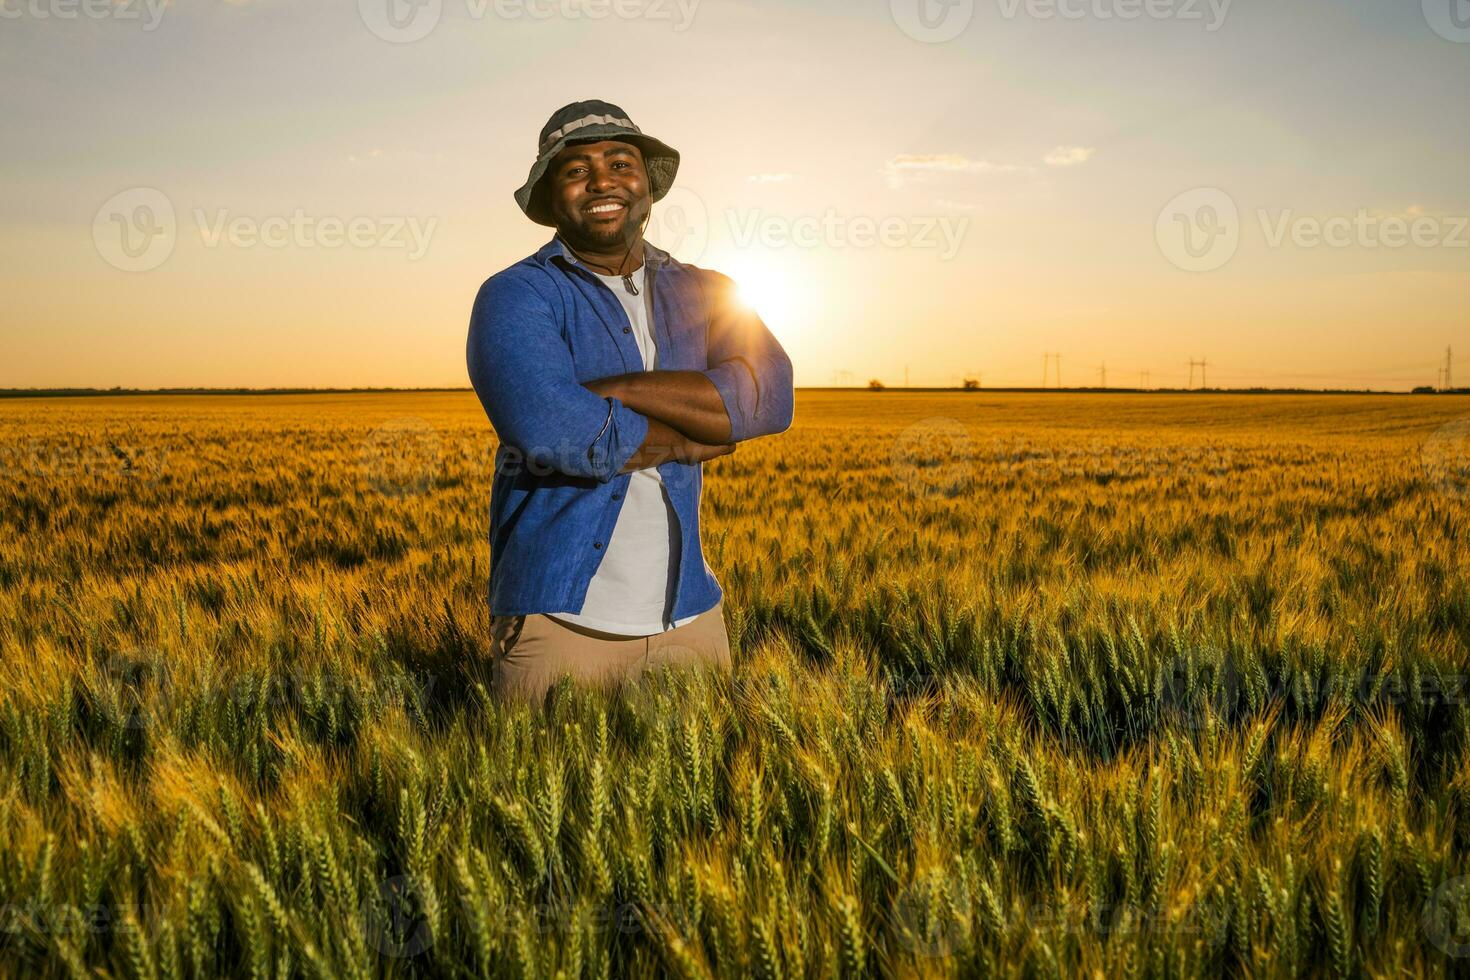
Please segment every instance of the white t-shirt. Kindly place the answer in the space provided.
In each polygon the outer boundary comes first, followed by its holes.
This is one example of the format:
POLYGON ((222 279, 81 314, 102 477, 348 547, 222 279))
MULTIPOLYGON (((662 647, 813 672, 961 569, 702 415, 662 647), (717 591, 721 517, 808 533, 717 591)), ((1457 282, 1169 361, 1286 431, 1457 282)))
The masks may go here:
MULTIPOLYGON (((633 471, 612 533, 588 588, 581 612, 548 614, 551 618, 605 632, 629 636, 646 636, 689 623, 696 615, 672 622, 666 618, 672 605, 678 549, 678 521, 657 469, 650 467, 633 471)), ((618 298, 627 314, 646 371, 656 370, 657 348, 651 329, 648 292, 644 285, 643 265, 631 275, 639 295, 628 293, 621 276, 598 276, 618 298)))

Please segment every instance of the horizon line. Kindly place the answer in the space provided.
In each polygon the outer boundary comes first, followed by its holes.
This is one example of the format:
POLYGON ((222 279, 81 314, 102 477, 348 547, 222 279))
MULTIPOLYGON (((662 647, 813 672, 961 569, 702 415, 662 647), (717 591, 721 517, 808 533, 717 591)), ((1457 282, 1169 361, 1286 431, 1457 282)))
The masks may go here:
MULTIPOLYGON (((1262 386, 1193 388, 1171 387, 1109 387, 1087 386, 1065 387, 1009 386, 970 388, 956 386, 883 386, 879 388, 852 386, 794 386, 794 391, 842 391, 884 393, 905 392, 954 392, 967 394, 1000 393, 1181 394, 1318 394, 1419 395, 1470 394, 1470 387, 1436 389, 1426 385, 1408 389, 1273 387, 1262 386)), ((74 388, 0 388, 0 398, 91 397, 158 395, 259 395, 413 393, 474 392, 471 386, 446 387, 207 387, 129 388, 117 386, 111 388, 80 387, 74 388)))

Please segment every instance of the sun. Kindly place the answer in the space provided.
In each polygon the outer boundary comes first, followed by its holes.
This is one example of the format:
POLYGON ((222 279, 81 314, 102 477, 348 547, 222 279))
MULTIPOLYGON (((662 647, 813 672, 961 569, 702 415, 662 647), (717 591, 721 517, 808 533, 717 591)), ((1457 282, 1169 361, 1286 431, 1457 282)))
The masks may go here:
POLYGON ((752 310, 774 331, 783 336, 802 331, 814 312, 812 280, 799 266, 778 256, 738 256, 720 268, 735 281, 740 302, 752 310))
POLYGON ((737 297, 742 304, 752 309, 764 319, 781 318, 792 308, 794 296, 789 284, 776 276, 747 274, 737 281, 737 297))

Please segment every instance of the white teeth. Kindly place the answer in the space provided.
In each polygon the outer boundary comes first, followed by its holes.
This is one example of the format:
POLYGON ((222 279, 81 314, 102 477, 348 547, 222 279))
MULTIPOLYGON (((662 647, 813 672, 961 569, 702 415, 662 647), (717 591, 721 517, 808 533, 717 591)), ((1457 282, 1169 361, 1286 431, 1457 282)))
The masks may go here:
POLYGON ((596 206, 590 209, 590 213, 603 213, 620 209, 624 206, 615 202, 596 206))

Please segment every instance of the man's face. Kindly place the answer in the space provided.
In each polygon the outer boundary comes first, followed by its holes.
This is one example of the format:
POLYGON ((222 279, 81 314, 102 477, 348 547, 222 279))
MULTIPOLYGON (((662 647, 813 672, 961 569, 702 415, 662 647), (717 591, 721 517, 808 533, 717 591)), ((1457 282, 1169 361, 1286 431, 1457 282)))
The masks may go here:
POLYGON ((549 207, 560 234, 575 246, 608 249, 631 244, 651 206, 648 180, 641 150, 632 144, 611 140, 568 146, 552 161, 547 175, 549 207))

